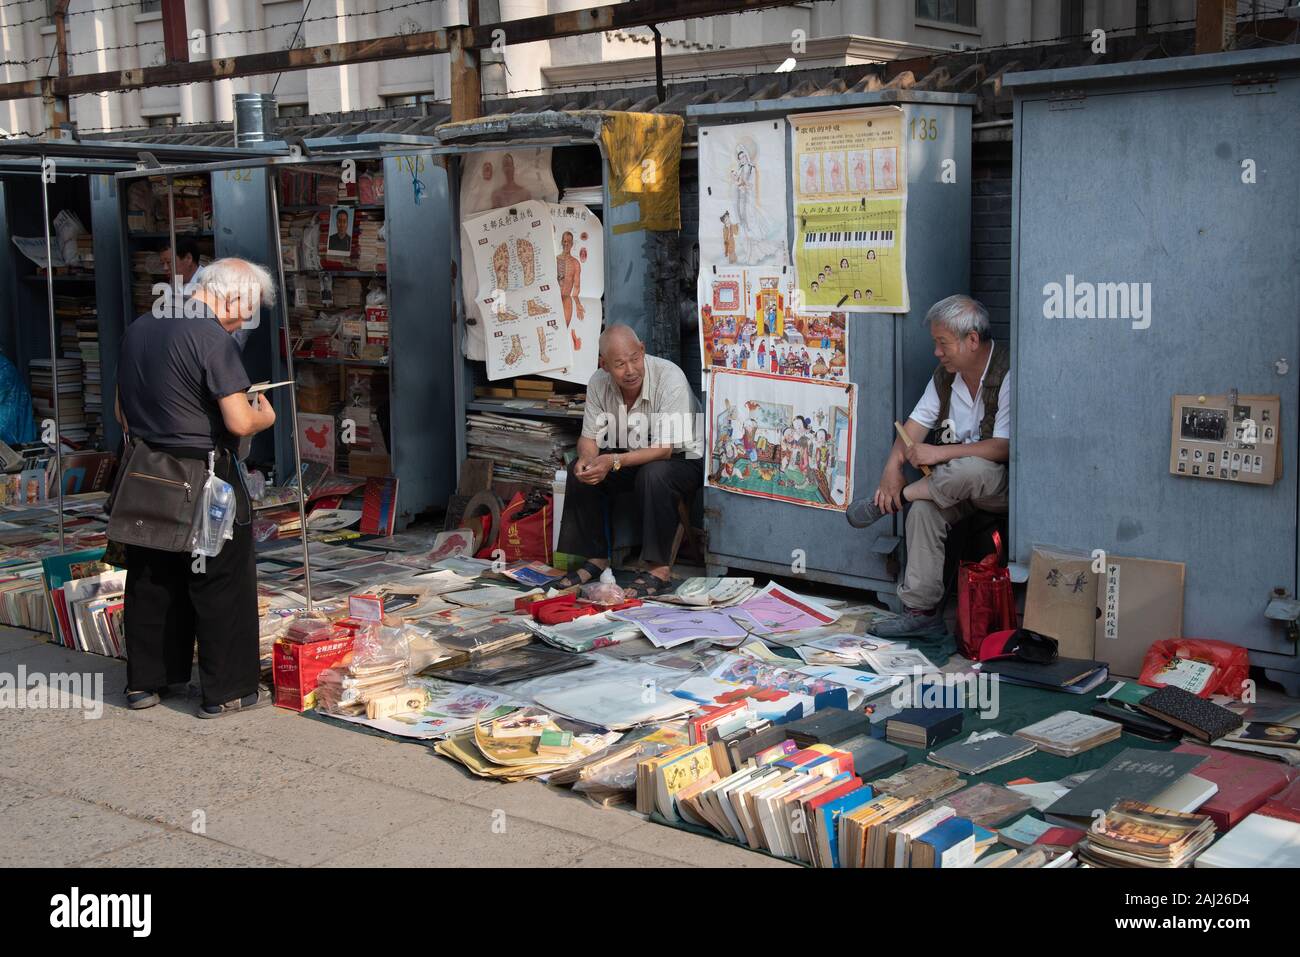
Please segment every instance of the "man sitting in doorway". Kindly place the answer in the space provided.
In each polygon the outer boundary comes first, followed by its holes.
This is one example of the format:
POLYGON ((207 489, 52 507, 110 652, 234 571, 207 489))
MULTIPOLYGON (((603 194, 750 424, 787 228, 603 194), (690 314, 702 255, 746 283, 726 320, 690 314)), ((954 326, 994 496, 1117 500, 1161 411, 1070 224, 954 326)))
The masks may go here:
POLYGON ((872 628, 878 638, 946 635, 941 609, 946 540, 951 526, 977 510, 1006 513, 1011 422, 1011 378, 1009 353, 991 340, 987 309, 977 301, 964 295, 953 295, 933 305, 926 316, 940 364, 903 428, 915 445, 909 449, 896 438, 873 497, 852 502, 845 514, 853 527, 864 528, 912 503, 906 520, 907 568, 898 592, 905 614, 872 628), (931 475, 906 485, 902 467, 905 460, 915 467, 930 466, 931 475), (938 434, 938 445, 923 442, 932 428, 938 434))
POLYGON ((635 488, 641 515, 643 560, 652 567, 637 577, 627 592, 628 597, 646 597, 664 590, 671 581, 671 552, 679 522, 677 501, 689 501, 703 483, 702 449, 696 434, 697 402, 683 371, 670 361, 645 354, 645 348, 631 327, 617 324, 606 329, 599 341, 600 366, 588 384, 585 415, 575 461, 569 466, 558 551, 588 558, 583 566, 555 584, 562 589, 592 580, 607 567, 610 544, 606 531, 613 518, 607 514, 614 493, 635 488))

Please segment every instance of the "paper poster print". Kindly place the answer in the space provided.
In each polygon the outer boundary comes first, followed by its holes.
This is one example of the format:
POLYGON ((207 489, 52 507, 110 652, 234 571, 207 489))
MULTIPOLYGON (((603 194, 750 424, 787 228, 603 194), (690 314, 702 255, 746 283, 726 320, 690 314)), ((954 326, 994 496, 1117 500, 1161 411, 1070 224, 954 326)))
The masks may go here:
POLYGON ((314 462, 323 464, 333 468, 335 464, 335 422, 332 416, 299 412, 297 418, 299 433, 299 443, 301 459, 305 462, 314 462))
POLYGON ((738 270, 701 271, 698 292, 700 307, 700 344, 704 367, 769 373, 783 376, 840 381, 847 376, 847 315, 842 312, 793 312, 793 275, 789 269, 767 272, 760 269, 738 270), (735 308, 743 300, 744 309, 735 308))
POLYGON ((572 352, 572 358, 569 365, 563 368, 545 373, 546 377, 584 385, 590 382, 598 367, 599 353, 599 339, 603 326, 603 311, 602 300, 598 298, 580 298, 577 302, 571 318, 566 318, 567 335, 572 352))
POLYGON ((334 206, 330 208, 329 230, 324 258, 328 261, 349 261, 352 253, 353 226, 355 210, 347 206, 334 206))
MULTIPOLYGON (((551 165, 551 148, 513 148, 507 151, 487 151, 467 153, 461 160, 460 213, 462 220, 492 209, 529 200, 555 202, 559 196, 551 165)), ((473 259, 467 236, 462 232, 461 256, 463 299, 466 306, 466 337, 463 346, 467 358, 484 360, 484 324, 477 307, 479 296, 490 294, 491 285, 480 292, 477 274, 468 267, 473 259)))
POLYGON ((795 249, 795 270, 803 304, 810 309, 831 309, 852 312, 905 312, 909 307, 906 281, 904 228, 906 199, 802 204, 795 249))
POLYGON ((848 383, 826 383, 767 374, 715 369, 710 378, 708 394, 709 462, 705 485, 739 493, 826 509, 844 510, 851 497, 856 387, 848 383))
POLYGON ((561 284, 561 294, 566 297, 599 298, 604 295, 604 235, 600 219, 585 205, 549 203, 548 207, 551 217, 557 263, 556 272, 561 284))
POLYGON ((785 143, 785 129, 779 121, 770 121, 701 127, 699 135, 700 157, 700 254, 702 262, 732 265, 779 265, 788 264, 785 143))
POLYGON ((480 313, 486 317, 486 370, 489 380, 546 372, 571 366, 573 359, 571 341, 564 324, 557 291, 553 283, 544 290, 516 289, 480 299, 480 313))
POLYGON ((800 172, 793 182, 795 194, 795 240, 794 261, 798 287, 804 308, 844 310, 850 312, 904 312, 908 310, 904 232, 907 184, 901 107, 881 107, 858 110, 830 111, 790 116, 794 152, 800 159, 800 172))

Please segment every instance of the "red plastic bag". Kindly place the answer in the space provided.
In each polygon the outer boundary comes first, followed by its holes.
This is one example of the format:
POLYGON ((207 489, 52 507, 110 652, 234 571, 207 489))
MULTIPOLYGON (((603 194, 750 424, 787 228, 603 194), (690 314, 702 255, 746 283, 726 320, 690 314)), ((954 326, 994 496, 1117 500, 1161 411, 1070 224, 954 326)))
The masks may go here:
POLYGON ((958 573, 958 598, 957 637, 960 654, 972 660, 978 660, 980 646, 989 633, 1016 628, 1016 618, 1010 573, 1001 563, 1001 537, 995 533, 994 538, 997 551, 978 562, 961 562, 958 573))
POLYGON ((1207 700, 1214 693, 1241 699, 1249 673, 1249 656, 1245 648, 1218 640, 1184 638, 1153 642, 1145 655, 1139 679, 1140 684, 1152 687, 1177 686, 1207 700))
POLYGON ((553 497, 548 496, 544 507, 524 517, 518 517, 526 506, 524 493, 516 493, 501 514, 500 527, 496 542, 484 544, 478 553, 479 558, 493 558, 495 550, 500 549, 503 553, 503 560, 508 563, 520 561, 541 561, 550 566, 554 556, 552 546, 553 518, 553 497))

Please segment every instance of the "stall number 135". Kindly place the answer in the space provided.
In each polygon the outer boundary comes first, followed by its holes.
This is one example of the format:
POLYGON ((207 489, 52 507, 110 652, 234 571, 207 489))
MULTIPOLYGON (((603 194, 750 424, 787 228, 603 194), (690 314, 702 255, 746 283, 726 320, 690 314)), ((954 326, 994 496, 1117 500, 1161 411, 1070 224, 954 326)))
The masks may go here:
POLYGON ((938 139, 938 126, 936 118, 914 117, 909 121, 910 139, 925 141, 938 139))

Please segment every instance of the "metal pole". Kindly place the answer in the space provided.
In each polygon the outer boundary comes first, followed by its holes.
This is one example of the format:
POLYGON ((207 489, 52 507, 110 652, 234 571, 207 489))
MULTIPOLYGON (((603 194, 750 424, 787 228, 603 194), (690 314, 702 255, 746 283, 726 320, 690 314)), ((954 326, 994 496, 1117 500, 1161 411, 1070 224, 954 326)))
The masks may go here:
POLYGON ((279 222, 279 172, 272 168, 267 170, 271 209, 271 221, 284 335, 277 340, 284 343, 287 377, 290 382, 291 423, 300 521, 300 537, 302 545, 306 604, 308 613, 312 611, 311 574, 307 533, 305 501, 297 414, 296 391, 296 381, 289 330, 289 305, 282 250, 282 240, 279 222))
POLYGON ((168 199, 170 262, 170 271, 169 282, 172 288, 172 300, 173 311, 170 318, 182 318, 185 314, 183 310, 183 287, 178 270, 175 223, 174 218, 174 176, 167 175, 168 199))
POLYGON ((58 497, 59 552, 65 551, 64 500, 61 466, 61 423, 58 363, 59 359, 58 336, 54 303, 51 227, 47 177, 44 173, 46 157, 41 155, 42 174, 41 178, 47 280, 47 302, 49 327, 54 419, 55 424, 54 455, 55 478, 58 497))

